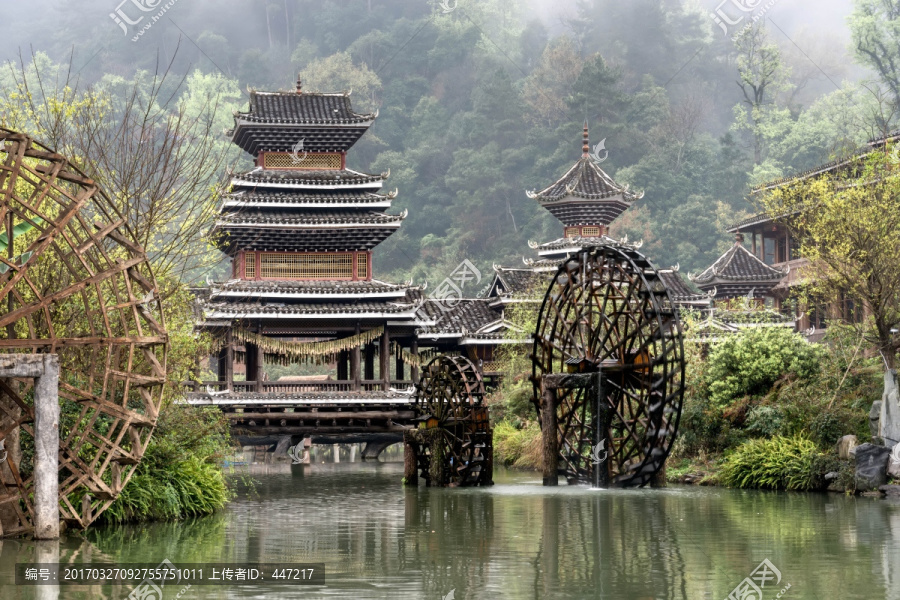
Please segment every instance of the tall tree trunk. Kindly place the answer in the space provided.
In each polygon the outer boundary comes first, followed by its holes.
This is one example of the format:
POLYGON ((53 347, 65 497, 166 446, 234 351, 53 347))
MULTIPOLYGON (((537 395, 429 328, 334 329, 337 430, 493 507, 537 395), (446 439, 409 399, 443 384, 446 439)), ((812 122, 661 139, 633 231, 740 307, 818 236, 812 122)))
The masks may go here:
POLYGON ((289 13, 288 8, 288 0, 284 0, 285 23, 286 31, 286 46, 288 50, 289 54, 292 48, 291 43, 291 25, 289 13))
POLYGON ((272 33, 271 20, 268 3, 266 0, 264 3, 266 17, 267 29, 269 44, 269 51, 273 50, 274 46, 273 34, 272 33))

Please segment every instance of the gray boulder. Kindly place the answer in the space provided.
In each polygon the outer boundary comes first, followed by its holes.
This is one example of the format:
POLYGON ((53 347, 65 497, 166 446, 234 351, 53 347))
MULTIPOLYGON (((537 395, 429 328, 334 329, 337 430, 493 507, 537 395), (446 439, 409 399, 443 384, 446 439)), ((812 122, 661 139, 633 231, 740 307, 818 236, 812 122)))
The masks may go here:
POLYGON ((853 435, 845 435, 839 439, 836 445, 836 451, 840 458, 844 460, 851 458, 852 451, 858 444, 857 436, 853 435))
POLYGON ((883 446, 877 446, 870 443, 866 443, 858 446, 852 450, 856 460, 855 482, 857 491, 872 491, 887 483, 887 468, 891 449, 883 446))
POLYGON ((900 498, 900 485, 884 485, 879 487, 879 490, 884 493, 889 497, 900 498))
POLYGON ((900 479, 900 443, 898 443, 893 449, 889 458, 887 470, 887 475, 895 479, 900 479))

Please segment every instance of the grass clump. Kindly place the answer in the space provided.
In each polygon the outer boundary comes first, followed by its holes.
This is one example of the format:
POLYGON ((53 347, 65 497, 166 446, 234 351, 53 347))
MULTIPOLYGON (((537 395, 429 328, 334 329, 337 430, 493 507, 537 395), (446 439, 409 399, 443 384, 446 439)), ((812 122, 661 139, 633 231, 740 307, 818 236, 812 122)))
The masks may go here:
POLYGON ((495 426, 493 437, 494 460, 508 466, 519 468, 530 468, 537 469, 541 468, 541 434, 540 429, 536 423, 531 423, 524 427, 518 428, 508 421, 501 421, 495 426))
POLYGON ((187 517, 209 515, 223 508, 230 498, 230 492, 226 485, 222 464, 223 459, 228 450, 228 424, 219 410, 193 407, 170 405, 162 411, 156 429, 141 463, 128 483, 110 507, 101 515, 100 520, 109 523, 117 523, 180 519, 187 517))
POLYGON ((824 453, 819 450, 815 442, 803 437, 785 437, 780 436, 768 439, 755 439, 745 442, 727 455, 722 464, 718 479, 720 483, 729 487, 798 490, 812 490, 821 487, 821 478, 820 467, 824 453))

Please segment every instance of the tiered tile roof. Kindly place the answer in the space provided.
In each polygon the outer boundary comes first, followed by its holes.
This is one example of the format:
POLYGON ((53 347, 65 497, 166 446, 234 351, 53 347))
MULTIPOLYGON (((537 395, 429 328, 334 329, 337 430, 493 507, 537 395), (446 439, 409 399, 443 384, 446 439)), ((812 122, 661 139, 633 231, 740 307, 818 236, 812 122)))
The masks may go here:
POLYGON ((537 200, 558 219, 567 226, 589 225, 606 227, 644 194, 630 192, 627 186, 620 186, 604 171, 590 154, 587 123, 585 123, 583 134, 582 157, 559 179, 539 192, 526 192, 529 197, 537 200))
POLYGON ((761 296, 773 287, 788 273, 784 270, 771 267, 752 254, 743 244, 743 235, 737 234, 735 243, 718 259, 713 264, 698 275, 692 275, 688 278, 702 290, 707 291, 715 290, 715 298, 731 298, 748 294, 752 291, 761 296))
POLYGON ((302 92, 299 80, 296 92, 263 92, 251 90, 248 111, 234 113, 235 127, 227 132, 233 142, 255 157, 260 151, 274 151, 287 152, 301 144, 304 150, 310 152, 345 152, 362 136, 377 117, 377 113, 359 114, 354 112, 350 103, 349 93, 329 94, 302 92))

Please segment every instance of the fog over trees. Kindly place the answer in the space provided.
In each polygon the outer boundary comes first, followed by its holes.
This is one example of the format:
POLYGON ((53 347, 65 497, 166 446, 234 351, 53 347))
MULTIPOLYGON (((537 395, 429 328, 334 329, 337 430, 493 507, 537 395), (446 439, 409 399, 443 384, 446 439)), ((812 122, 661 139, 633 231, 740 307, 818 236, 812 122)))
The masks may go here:
MULTIPOLYGON (((43 89, 76 84, 78 89, 129 89, 143 77, 170 69, 157 101, 173 114, 204 115, 204 107, 215 106, 213 134, 229 126, 230 112, 247 104, 246 89, 290 89, 300 73, 306 91, 350 90, 357 110, 379 110, 378 121, 349 154, 348 167, 375 172, 391 170, 388 188, 400 188, 394 209, 410 211, 401 229, 375 251, 376 277, 438 282, 464 257, 489 270, 491 263, 520 264, 529 240, 548 241, 561 235, 561 225, 524 193, 546 187, 580 156, 582 122, 589 121, 592 145, 603 140, 609 153, 602 167, 617 180, 646 195, 614 224, 612 235, 644 240, 643 250, 662 267, 679 262, 684 272, 708 266, 729 242, 725 227, 758 210, 746 200, 752 185, 811 167, 894 127, 898 82, 899 1, 781 1, 579 0, 559 3, 516 0, 391 1, 233 0, 126 0, 46 0, 4 5, 0 51, 9 64, 0 69, 0 94, 9 102, 22 76, 33 76, 43 89), (713 16, 717 9, 740 23, 722 29, 713 16), (117 10, 142 23, 119 25, 113 17, 117 10)), ((249 167, 249 157, 232 154, 228 160, 237 170, 249 167)), ((189 277, 200 281, 203 275, 192 268, 189 277)), ((12 125, 5 111, 0 121, 12 125)))

